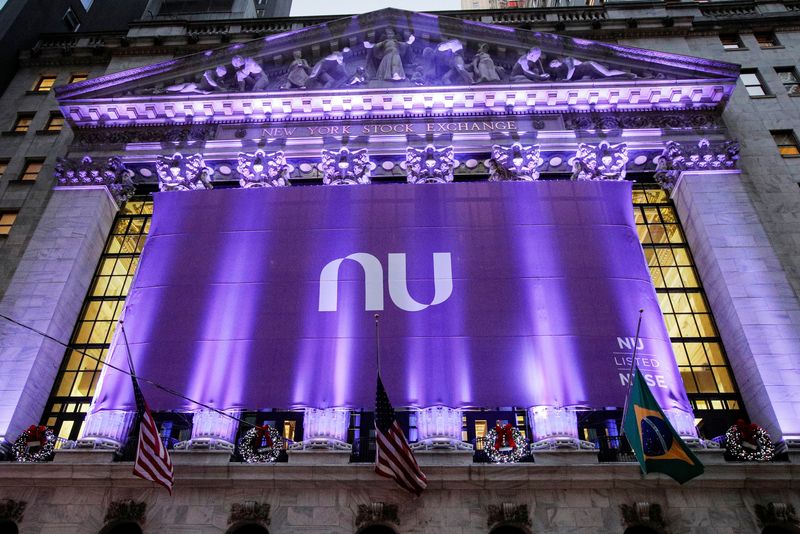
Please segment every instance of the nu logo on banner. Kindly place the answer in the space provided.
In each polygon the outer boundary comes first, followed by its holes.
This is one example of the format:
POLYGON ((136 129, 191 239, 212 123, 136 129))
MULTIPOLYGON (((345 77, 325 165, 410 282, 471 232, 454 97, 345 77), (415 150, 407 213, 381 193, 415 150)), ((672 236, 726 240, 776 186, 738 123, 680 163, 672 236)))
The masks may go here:
MULTIPOLYGON (((451 259, 451 253, 433 253, 434 275, 434 296, 430 304, 424 304, 416 301, 409 293, 407 285, 406 253, 388 253, 388 284, 390 298, 397 307, 405 311, 416 312, 444 302, 451 296, 453 287, 451 259)), ((384 310, 383 267, 380 262, 374 255, 359 252, 329 262, 322 270, 320 275, 319 312, 337 311, 339 267, 346 260, 352 260, 361 265, 365 275, 365 310, 384 310)))

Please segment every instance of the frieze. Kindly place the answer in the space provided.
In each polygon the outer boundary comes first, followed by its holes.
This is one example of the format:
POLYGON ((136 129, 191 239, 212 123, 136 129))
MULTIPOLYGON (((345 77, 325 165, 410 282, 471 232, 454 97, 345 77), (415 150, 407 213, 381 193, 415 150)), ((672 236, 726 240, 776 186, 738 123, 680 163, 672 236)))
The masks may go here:
POLYGON ((565 114, 563 118, 565 128, 569 130, 605 130, 628 129, 647 129, 651 128, 666 129, 711 129, 723 127, 721 119, 718 114, 707 112, 692 112, 666 113, 653 112, 632 114, 620 113, 565 114))
POLYGON ((103 145, 122 145, 134 143, 147 143, 158 142, 181 143, 212 140, 217 136, 218 124, 199 124, 201 125, 173 126, 166 127, 158 126, 123 128, 106 128, 76 129, 75 134, 77 144, 84 147, 103 145))

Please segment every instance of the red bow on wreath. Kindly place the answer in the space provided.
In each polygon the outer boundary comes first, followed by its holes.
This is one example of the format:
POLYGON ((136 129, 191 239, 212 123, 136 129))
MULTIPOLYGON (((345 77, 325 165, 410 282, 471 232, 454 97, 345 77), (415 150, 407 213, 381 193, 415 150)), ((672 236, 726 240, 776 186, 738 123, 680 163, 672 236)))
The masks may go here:
POLYGON ((499 450, 503 445, 504 442, 513 449, 517 447, 517 446, 513 438, 512 430, 513 428, 511 424, 507 424, 502 427, 498 424, 495 428, 496 436, 494 447, 495 450, 499 450))
POLYGON ((756 424, 752 423, 748 425, 742 418, 736 421, 735 425, 743 440, 751 444, 756 445, 756 434, 760 427, 756 424))
POLYGON ((38 425, 31 425, 27 430, 26 445, 31 446, 41 446, 46 440, 46 436, 47 426, 38 425))
POLYGON ((268 430, 270 428, 267 426, 257 426, 257 431, 256 435, 259 445, 263 439, 266 439, 266 444, 269 448, 275 446, 268 430))

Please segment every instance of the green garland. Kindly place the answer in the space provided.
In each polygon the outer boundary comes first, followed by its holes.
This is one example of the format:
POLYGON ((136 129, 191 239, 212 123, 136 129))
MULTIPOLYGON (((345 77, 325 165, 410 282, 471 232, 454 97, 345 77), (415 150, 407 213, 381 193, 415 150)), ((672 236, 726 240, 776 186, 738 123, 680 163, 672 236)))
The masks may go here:
POLYGON ((759 427, 753 432, 753 438, 755 442, 755 450, 744 446, 742 434, 736 425, 730 427, 726 433, 726 453, 737 460, 748 461, 771 461, 775 455, 775 449, 768 434, 763 428, 759 427))
POLYGON ((271 426, 263 427, 261 437, 259 437, 259 427, 252 428, 243 435, 239 442, 239 451, 244 461, 248 463, 270 463, 275 462, 283 449, 283 439, 275 428, 271 426), (262 441, 266 434, 268 434, 267 445, 262 446, 262 441))

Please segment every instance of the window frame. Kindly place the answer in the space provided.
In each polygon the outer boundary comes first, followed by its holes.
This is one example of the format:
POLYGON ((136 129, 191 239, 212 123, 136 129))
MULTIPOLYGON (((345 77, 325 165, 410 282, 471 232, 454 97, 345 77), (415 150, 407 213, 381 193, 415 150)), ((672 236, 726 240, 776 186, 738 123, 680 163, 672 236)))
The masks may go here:
POLYGON ((58 76, 49 74, 44 74, 39 76, 33 85, 29 93, 38 94, 48 94, 53 88, 57 82, 58 76), (52 80, 46 89, 41 88, 46 80, 52 80))
POLYGON ((758 68, 748 68, 746 69, 741 69, 739 79, 742 83, 747 93, 750 98, 756 98, 773 97, 774 95, 770 93, 769 88, 765 82, 758 68), (759 84, 748 84, 745 80, 744 76, 748 76, 749 75, 755 76, 755 77, 759 84), (758 86, 763 94, 755 94, 751 93, 750 89, 758 86))
POLYGON ((81 25, 81 22, 77 15, 71 7, 68 7, 63 16, 62 15, 62 20, 70 32, 77 32, 81 25))
POLYGON ((44 166, 46 158, 34 157, 30 158, 26 158, 24 165, 18 179, 18 182, 23 183, 33 183, 37 182, 44 166), (34 176, 30 171, 31 165, 39 165, 39 168, 35 174, 35 177, 29 179, 28 176, 34 176))
POLYGON ((732 34, 721 34, 718 36, 724 50, 728 51, 743 50, 748 50, 741 37, 737 32, 732 34), (735 40, 735 46, 733 45, 726 44, 725 39, 727 38, 731 40, 731 41, 735 40))
POLYGON ((787 66, 777 67, 774 68, 776 74, 784 87, 785 90, 788 95, 793 97, 800 96, 800 75, 794 66, 787 66), (784 73, 789 73, 793 78, 793 80, 788 82, 783 80, 780 75, 784 73))
POLYGON ((51 135, 56 135, 63 131, 64 127, 66 123, 64 116, 58 111, 51 111, 45 124, 43 129, 36 133, 51 135), (53 128, 54 122, 60 120, 60 123, 57 128, 53 128))
POLYGON ((81 83, 79 82, 85 81, 89 79, 89 74, 79 73, 71 73, 70 76, 68 84, 81 83), (80 79, 75 79, 78 78, 80 79))
POLYGON ((5 176, 8 171, 8 167, 10 163, 10 159, 8 158, 0 158, 0 180, 5 176))
POLYGON ((782 129, 780 130, 769 130, 778 150, 779 155, 784 158, 795 158, 800 157, 800 141, 792 129, 782 129), (778 141, 778 136, 788 135, 792 142, 783 144, 778 141), (788 151, 784 151, 784 148, 788 148, 788 151))
POLYGON ((18 112, 10 129, 7 133, 11 135, 24 135, 31 131, 36 113, 34 112, 18 112), (27 124, 21 124, 27 120, 27 124))
POLYGON ((8 236, 16 221, 18 217, 19 211, 18 209, 0 209, 0 239, 8 236), (13 216, 13 217, 10 223, 4 223, 3 220, 5 216, 13 216))
POLYGON ((776 35, 774 31, 764 31, 760 32, 753 32, 753 36, 756 41, 761 49, 769 49, 782 48, 782 46, 776 35))

